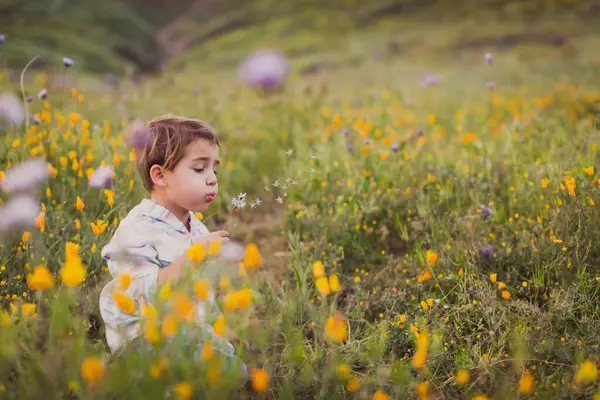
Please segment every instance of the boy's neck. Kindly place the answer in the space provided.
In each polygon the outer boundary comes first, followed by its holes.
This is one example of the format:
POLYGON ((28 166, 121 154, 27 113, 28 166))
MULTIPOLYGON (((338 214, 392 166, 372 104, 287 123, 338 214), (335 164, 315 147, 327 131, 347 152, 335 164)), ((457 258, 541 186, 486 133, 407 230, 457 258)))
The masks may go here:
POLYGON ((158 193, 156 192, 152 192, 150 197, 153 202, 167 209, 175 215, 184 225, 189 232, 190 229, 190 216, 189 211, 182 208, 170 202, 158 193))

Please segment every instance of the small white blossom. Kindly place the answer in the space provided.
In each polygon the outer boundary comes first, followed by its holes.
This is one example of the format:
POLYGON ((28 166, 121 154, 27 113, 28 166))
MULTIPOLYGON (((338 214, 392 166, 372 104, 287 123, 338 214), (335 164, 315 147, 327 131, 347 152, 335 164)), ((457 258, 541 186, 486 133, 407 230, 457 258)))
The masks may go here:
POLYGON ((268 190, 269 192, 270 188, 269 186, 265 186, 264 188, 267 192, 268 190))
POLYGON ((240 210, 246 207, 246 193, 242 193, 237 196, 232 197, 232 206, 236 209, 240 210))
POLYGON ((94 188, 104 188, 109 186, 112 181, 113 177, 113 171, 112 167, 108 166, 101 166, 95 170, 88 183, 89 187, 94 188))
POLYGON ((260 206, 260 205, 262 202, 263 201, 259 198, 256 198, 256 201, 255 201, 258 206, 260 206))

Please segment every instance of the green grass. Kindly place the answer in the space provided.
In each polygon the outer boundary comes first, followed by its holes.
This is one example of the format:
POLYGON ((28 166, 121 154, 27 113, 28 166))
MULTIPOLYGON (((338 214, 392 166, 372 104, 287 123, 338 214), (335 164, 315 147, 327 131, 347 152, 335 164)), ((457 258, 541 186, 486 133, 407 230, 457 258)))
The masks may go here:
MULTIPOLYGON (((51 109, 67 118, 75 111, 91 123, 85 144, 82 122, 62 124, 55 114, 32 133, 7 132, 1 151, 2 169, 23 159, 36 147, 59 171, 39 193, 47 208, 45 232, 34 229, 24 244, 21 231, 3 238, 0 250, 2 304, 17 304, 9 324, 0 328, 0 382, 5 398, 38 398, 49 393, 58 398, 157 397, 184 381, 208 397, 328 398, 371 397, 380 389, 394 398, 417 398, 426 381, 430 397, 469 398, 481 393, 491 398, 558 398, 591 399, 599 389, 598 382, 573 383, 579 364, 587 360, 599 365, 600 246, 597 177, 598 67, 595 31, 569 16, 532 22, 493 23, 482 16, 479 24, 399 18, 341 36, 313 35, 298 29, 288 36, 274 36, 281 26, 251 27, 199 46, 169 66, 165 74, 135 87, 126 83, 115 93, 98 94, 94 79, 82 77, 77 90, 87 97, 82 104, 68 94, 50 94, 51 109), (165 111, 201 117, 217 127, 222 144, 219 204, 204 216, 209 229, 221 227, 232 195, 243 191, 267 201, 257 210, 236 213, 228 226, 235 239, 260 242, 265 265, 244 278, 229 270, 212 270, 217 288, 219 271, 231 275, 233 287, 253 289, 253 308, 227 313, 228 325, 251 349, 236 342, 236 350, 251 369, 264 368, 271 377, 266 395, 205 377, 210 363, 192 363, 180 342, 157 345, 155 354, 135 350, 111 359, 100 385, 91 388, 79 372, 83 358, 107 351, 97 319, 98 290, 109 276, 98 253, 115 229, 114 218, 122 219, 144 194, 119 133, 128 117, 150 118, 165 111), (292 53, 293 72, 281 94, 262 98, 235 82, 235 68, 250 48, 273 44, 292 53), (57 287, 47 294, 31 293, 24 278, 30 268, 43 262, 56 275, 62 266, 66 241, 76 242, 89 277, 80 289, 57 287), (463 47, 465 40, 528 31, 559 33, 570 38, 564 47, 532 42, 497 51, 493 44, 463 47), (119 156, 114 205, 108 205, 105 194, 87 188, 86 169, 113 162, 119 156), (312 265, 322 260, 327 275, 337 274, 342 289, 324 298, 315 287, 312 265), (333 344, 324 337, 326 320, 338 311, 348 320, 348 339, 333 344), (339 364, 348 364, 361 389, 349 394, 347 382, 335 375, 339 364), (422 367, 413 365, 418 340, 428 330, 427 363, 422 367), (152 378, 150 368, 163 355, 171 360, 163 379, 152 378), (39 316, 24 321, 17 305, 23 301, 36 302, 39 316), (302 67, 326 60, 331 68, 314 75, 300 75, 302 67), (519 383, 526 370, 536 380, 531 394, 519 392, 519 383), (80 162, 83 176, 59 161, 71 151, 80 162), (95 238, 88 223, 101 219, 112 223, 103 234, 95 238), (440 76, 440 84, 423 88, 419 85, 425 71, 440 76), (284 264, 273 254, 282 250, 272 243, 284 240, 289 250, 284 264), (265 191, 263 186, 295 178, 299 184, 265 191), (272 229, 252 229, 273 214, 279 223, 272 229), (470 372, 468 384, 456 385, 455 376, 462 367, 470 372), (574 197, 568 193, 565 175, 575 178, 574 197), (484 219, 479 211, 482 204, 494 210, 490 219, 484 219), (485 65, 484 52, 494 52, 494 65, 485 65), (87 204, 82 212, 74 208, 77 195, 87 204), (427 265, 428 251, 439 255, 434 265, 427 265), (481 255, 486 244, 494 247, 491 257, 481 255), (389 50, 391 41, 399 42, 400 53, 389 50), (485 89, 488 80, 497 83, 494 90, 485 89), (105 137, 103 120, 109 121, 110 131, 105 137), (401 146, 398 152, 391 151, 390 142, 401 146), (273 200, 286 192, 282 205, 273 200), (481 22, 491 22, 482 33, 481 22)), ((26 89, 33 94, 45 85, 39 76, 26 89)), ((32 106, 35 112, 43 112, 38 100, 32 106)))

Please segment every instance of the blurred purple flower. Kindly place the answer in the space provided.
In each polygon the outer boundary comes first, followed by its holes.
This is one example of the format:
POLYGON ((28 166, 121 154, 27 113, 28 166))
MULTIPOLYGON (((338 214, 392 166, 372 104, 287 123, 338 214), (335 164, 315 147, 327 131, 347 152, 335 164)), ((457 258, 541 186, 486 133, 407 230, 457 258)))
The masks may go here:
POLYGON ((346 146, 346 150, 349 152, 352 152, 354 150, 354 146, 350 143, 349 142, 346 146))
POLYGON ((40 202, 31 196, 24 195, 20 195, 12 198, 0 207, 0 232, 7 232, 12 230, 23 229, 35 226, 35 220, 39 215, 41 211, 40 202))
POLYGON ((31 103, 33 100, 31 96, 26 96, 26 101, 27 103, 31 103))
POLYGON ((0 119, 7 125, 20 125, 25 119, 25 111, 21 100, 11 93, 0 93, 0 119))
POLYGON ((368 137, 363 140, 363 141, 365 145, 367 145, 371 143, 370 137, 369 139, 368 137))
POLYGON ((278 88, 282 85, 289 71, 289 66, 288 62, 283 54, 279 52, 270 50, 263 50, 255 53, 246 58, 242 63, 239 70, 239 76, 242 82, 249 86, 267 90, 278 88))
POLYGON ((490 258, 493 254, 494 250, 492 245, 486 245, 482 250, 482 255, 486 258, 490 258))
POLYGON ((63 63, 66 68, 67 68, 71 67, 74 63, 72 59, 66 57, 64 58, 63 59, 63 63))
POLYGON ((400 148, 399 145, 394 143, 394 144, 391 145, 391 149, 393 152, 397 152, 399 149, 400 148))
POLYGON ((95 170, 91 177, 89 181, 89 187, 94 188, 104 188, 108 187, 112 183, 113 175, 113 168, 109 166, 101 166, 95 170))
POLYGON ((2 184, 3 191, 7 193, 22 192, 33 191, 41 183, 45 182, 48 177, 48 166, 46 161, 41 158, 34 158, 23 162, 9 169, 5 173, 5 178, 2 184))
POLYGON ((341 133, 343 136, 347 136, 348 134, 348 129, 344 128, 341 132, 341 133))
POLYGON ((495 82, 493 81, 489 81, 488 83, 487 81, 486 87, 489 89, 493 89, 495 86, 495 82))
POLYGON ((419 137, 423 136, 424 132, 422 128, 420 126, 418 129, 417 127, 416 134, 419 137))
POLYGON ((431 74, 426 74, 423 78, 421 82, 421 85, 422 87, 426 87, 431 85, 435 85, 439 83, 439 77, 435 75, 431 74))
POLYGON ((47 97, 47 90, 48 89, 44 88, 43 89, 39 91, 37 97, 43 100, 45 100, 47 97))
POLYGON ((489 53, 489 52, 485 54, 485 59, 488 65, 491 65, 493 61, 493 57, 492 53, 489 53))
POLYGON ((135 149, 140 150, 144 148, 151 143, 151 133, 149 129, 143 121, 136 120, 129 126, 126 132, 126 140, 129 145, 135 149))
POLYGON ((4 34, 0 34, 0 44, 4 42, 5 40, 5 36, 4 34))
POLYGON ((35 125, 39 125, 40 123, 40 121, 38 117, 34 116, 30 116, 29 120, 30 122, 30 124, 35 125))
POLYGON ((484 219, 486 220, 492 217, 493 211, 492 209, 482 204, 480 207, 480 212, 483 218, 484 219))

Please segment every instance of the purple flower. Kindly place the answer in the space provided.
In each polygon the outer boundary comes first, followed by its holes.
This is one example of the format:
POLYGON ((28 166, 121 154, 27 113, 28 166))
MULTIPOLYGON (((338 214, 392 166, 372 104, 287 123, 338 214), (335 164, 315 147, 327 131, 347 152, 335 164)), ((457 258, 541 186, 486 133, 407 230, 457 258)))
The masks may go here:
POLYGON ((423 78, 421 82, 421 85, 422 87, 426 87, 431 85, 435 85, 439 83, 439 77, 435 75, 431 74, 426 74, 423 78))
POLYGON ((391 145, 391 149, 393 152, 397 152, 399 149, 400 148, 398 144, 395 143, 391 145))
POLYGON ((348 129, 344 128, 341 132, 341 133, 343 136, 347 136, 348 134, 348 129))
POLYGON ((31 96, 26 96, 26 101, 27 103, 31 103, 33 100, 31 96))
POLYGON ((489 53, 489 52, 485 54, 485 59, 488 65, 491 65, 493 61, 493 57, 492 53, 489 53))
POLYGON ((354 150, 354 146, 350 143, 349 142, 346 146, 346 150, 349 152, 352 152, 354 150))
POLYGON ((129 127, 126 132, 126 140, 129 145, 138 150, 141 150, 151 143, 152 135, 145 123, 139 120, 135 120, 129 127))
POLYGON ((489 89, 493 89, 495 86, 495 82, 493 81, 489 81, 488 83, 487 81, 486 87, 489 89))
POLYGON ((492 245, 486 245, 482 250, 482 255, 486 258, 490 258, 493 254, 494 250, 492 245))
POLYGON ((71 67, 74 63, 75 62, 71 59, 66 57, 64 58, 63 59, 63 63, 65 67, 66 68, 67 68, 71 67))
POLYGON ((95 170, 90 179, 88 185, 92 188, 104 188, 108 187, 112 183, 113 175, 113 169, 109 166, 101 166, 95 170))
POLYGON ((34 125, 38 125, 40 124, 40 120, 39 118, 34 116, 30 116, 29 121, 30 119, 30 124, 34 125))
POLYGON ((48 89, 44 88, 43 89, 39 91, 37 95, 39 99, 45 100, 47 97, 47 90, 48 89))
POLYGON ((0 44, 4 42, 5 40, 5 36, 4 34, 0 34, 0 44))
POLYGON ((482 204, 480 207, 480 212, 483 218, 484 219, 486 220, 492 217, 493 211, 492 209, 482 204))
POLYGON ((25 111, 22 104, 21 100, 11 93, 0 93, 0 119, 7 125, 20 125, 25 119, 25 111))
POLYGON ((39 215, 41 211, 40 202, 30 196, 24 195, 20 195, 12 198, 2 206, 0 208, 0 232, 7 232, 13 230, 29 228, 35 226, 35 220, 39 215))
POLYGON ((23 162, 7 170, 5 174, 5 178, 2 184, 2 188, 6 193, 23 192, 28 192, 36 189, 39 184, 44 182, 48 177, 48 167, 46 161, 41 158, 34 158, 23 162))
POLYGON ((371 144, 369 143, 371 142, 370 138, 366 137, 368 138, 365 138, 363 142, 364 142, 365 145, 371 144))
POLYGON ((269 50, 263 50, 255 53, 246 58, 242 63, 239 70, 239 76, 242 82, 251 87, 255 87, 264 90, 276 89, 282 85, 289 71, 289 65, 284 55, 280 52, 269 50))
POLYGON ((417 127, 416 134, 419 137, 423 136, 424 132, 422 128, 420 126, 418 129, 417 127))

